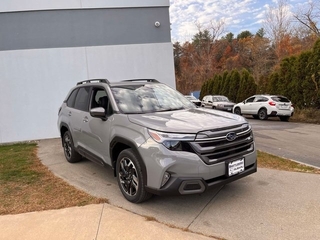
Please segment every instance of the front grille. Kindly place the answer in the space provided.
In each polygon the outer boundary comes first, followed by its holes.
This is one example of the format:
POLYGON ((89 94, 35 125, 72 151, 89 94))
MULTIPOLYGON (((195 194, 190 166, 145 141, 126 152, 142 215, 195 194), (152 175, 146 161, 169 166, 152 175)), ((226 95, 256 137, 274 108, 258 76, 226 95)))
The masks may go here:
POLYGON ((224 105, 225 108, 233 108, 234 105, 224 105))
POLYGON ((216 129, 217 130, 206 131, 198 133, 196 140, 193 142, 188 142, 196 154, 198 154, 205 163, 209 165, 224 161, 226 160, 240 158, 244 155, 254 151, 253 141, 253 137, 251 127, 247 124, 243 124, 232 127, 216 129), (234 140, 230 139, 228 141, 227 136, 229 134, 237 136, 234 140))

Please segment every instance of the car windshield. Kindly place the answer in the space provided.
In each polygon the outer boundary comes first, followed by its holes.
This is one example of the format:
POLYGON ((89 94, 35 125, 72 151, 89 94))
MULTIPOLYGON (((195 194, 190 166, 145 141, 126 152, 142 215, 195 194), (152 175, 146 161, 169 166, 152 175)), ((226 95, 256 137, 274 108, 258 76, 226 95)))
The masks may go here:
POLYGON ((111 88, 113 94, 116 102, 119 108, 123 113, 130 114, 150 113, 153 112, 169 111, 195 108, 194 104, 187 100, 183 95, 169 87, 163 84, 147 84, 143 85, 137 85, 115 86, 111 88))
POLYGON ((214 97, 214 101, 217 102, 229 102, 229 99, 227 97, 223 96, 216 96, 218 97, 214 97))

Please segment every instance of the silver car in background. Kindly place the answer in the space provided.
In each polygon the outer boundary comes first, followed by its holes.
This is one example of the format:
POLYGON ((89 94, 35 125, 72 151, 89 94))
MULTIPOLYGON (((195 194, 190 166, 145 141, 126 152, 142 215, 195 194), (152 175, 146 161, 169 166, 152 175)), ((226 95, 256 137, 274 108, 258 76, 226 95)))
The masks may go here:
POLYGON ((233 106, 236 104, 231 101, 225 96, 221 95, 207 95, 203 97, 201 105, 203 107, 205 107, 220 110, 225 111, 232 112, 233 106))

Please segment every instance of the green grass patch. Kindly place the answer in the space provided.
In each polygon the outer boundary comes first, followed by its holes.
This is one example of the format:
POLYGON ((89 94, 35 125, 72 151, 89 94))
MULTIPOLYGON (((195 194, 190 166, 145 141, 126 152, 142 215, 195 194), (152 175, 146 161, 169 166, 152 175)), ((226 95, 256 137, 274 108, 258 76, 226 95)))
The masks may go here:
POLYGON ((22 143, 11 145, 0 145, 0 214, 14 214, 26 212, 52 209, 56 209, 68 207, 107 202, 107 199, 96 198, 86 193, 71 186, 61 179, 54 176, 41 162, 37 157, 37 147, 36 143, 22 143))
POLYGON ((39 180, 41 176, 41 172, 38 172, 30 168, 34 159, 31 153, 35 149, 36 145, 35 143, 29 144, 24 143, 22 144, 8 145, 0 146, 0 183, 3 184, 10 182, 10 183, 15 182, 27 183, 31 183, 39 180))

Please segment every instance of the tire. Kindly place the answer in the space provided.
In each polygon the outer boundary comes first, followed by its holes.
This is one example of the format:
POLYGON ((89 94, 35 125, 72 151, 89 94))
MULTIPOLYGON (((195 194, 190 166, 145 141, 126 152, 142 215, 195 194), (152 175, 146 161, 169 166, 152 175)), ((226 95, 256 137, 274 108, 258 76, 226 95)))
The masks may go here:
POLYGON ((75 150, 73 140, 71 135, 69 131, 66 131, 63 136, 62 141, 64 153, 65 156, 67 161, 70 163, 74 163, 79 162, 82 158, 82 156, 75 150))
POLYGON ((268 118, 267 112, 266 109, 260 109, 258 113, 258 118, 261 120, 267 120, 268 118))
POLYGON ((116 165, 116 169, 117 181, 120 189, 124 197, 129 201, 133 203, 140 203, 149 199, 153 195, 147 192, 144 187, 146 185, 145 180, 145 174, 142 169, 141 164, 136 155, 131 149, 125 149, 119 154, 116 165))
POLYGON ((253 115, 251 116, 255 119, 259 119, 259 116, 257 115, 253 115))
POLYGON ((279 117, 281 121, 288 122, 290 118, 289 116, 281 116, 279 117))
POLYGON ((238 115, 243 115, 241 113, 241 109, 238 107, 237 106, 234 110, 234 113, 238 115))

